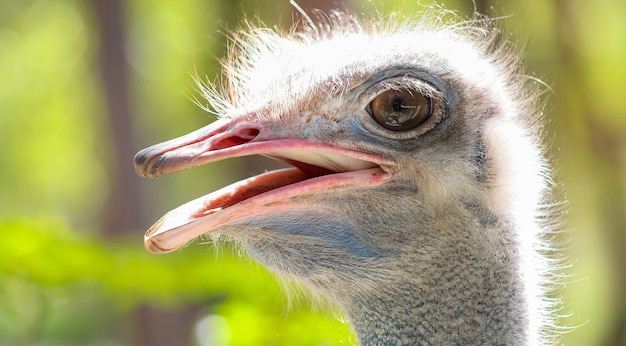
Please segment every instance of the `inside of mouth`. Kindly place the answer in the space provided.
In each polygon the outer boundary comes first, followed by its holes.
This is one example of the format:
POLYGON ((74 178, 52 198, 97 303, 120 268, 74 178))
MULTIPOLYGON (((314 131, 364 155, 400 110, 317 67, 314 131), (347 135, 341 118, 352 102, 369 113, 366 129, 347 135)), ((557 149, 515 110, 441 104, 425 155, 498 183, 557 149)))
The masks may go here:
POLYGON ((221 195, 217 198, 205 202, 204 208, 192 216, 196 218, 211 214, 234 205, 243 201, 273 190, 310 179, 323 176, 342 172, 342 170, 335 170, 292 159, 267 156, 270 158, 288 164, 290 168, 275 170, 246 179, 228 194, 221 195))
MULTIPOLYGON (((276 190, 282 191, 270 198, 276 198, 286 192, 282 189, 294 184, 295 190, 285 194, 287 196, 302 188, 299 184, 311 180, 337 174, 367 170, 374 168, 382 168, 377 164, 365 158, 357 158, 358 155, 347 155, 343 153, 327 150, 289 148, 285 150, 269 152, 261 155, 278 162, 286 163, 290 168, 277 169, 241 180, 190 202, 170 212, 165 219, 168 225, 160 225, 148 234, 158 233, 160 229, 174 228, 202 217, 216 213, 241 203, 267 194, 276 190)), ((303 190, 296 193, 306 193, 307 187, 303 190)))
POLYGON ((304 155, 306 160, 312 157, 315 164, 298 160, 294 158, 278 157, 267 154, 270 158, 290 164, 290 168, 274 170, 239 181, 204 196, 197 198, 174 209, 166 214, 146 232, 145 239, 146 246, 151 252, 162 253, 173 251, 201 234, 206 233, 232 221, 275 208, 284 208, 280 203, 298 195, 324 190, 336 186, 358 185, 364 183, 379 183, 384 172, 378 164, 364 160, 348 157, 340 158, 339 155, 326 156, 315 153, 304 155), (215 217, 206 217, 215 213, 215 217))

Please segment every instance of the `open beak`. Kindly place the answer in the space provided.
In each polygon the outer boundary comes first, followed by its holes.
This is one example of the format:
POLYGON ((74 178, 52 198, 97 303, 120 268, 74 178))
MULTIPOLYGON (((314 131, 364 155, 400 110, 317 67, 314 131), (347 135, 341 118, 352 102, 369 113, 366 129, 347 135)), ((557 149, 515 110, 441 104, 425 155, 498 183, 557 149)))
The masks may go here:
POLYGON ((199 236, 215 230, 224 225, 253 216, 292 208, 295 203, 290 201, 292 197, 340 188, 375 186, 385 183, 392 176, 384 168, 392 164, 378 156, 317 141, 300 138, 302 131, 295 126, 291 129, 283 125, 279 127, 267 121, 251 119, 247 117, 229 118, 224 117, 205 127, 181 137, 143 149, 134 157, 137 174, 148 177, 156 177, 228 158, 259 154, 290 164, 293 168, 272 171, 237 182, 212 193, 189 202, 167 213, 146 232, 144 240, 147 249, 155 254, 173 251, 199 236))

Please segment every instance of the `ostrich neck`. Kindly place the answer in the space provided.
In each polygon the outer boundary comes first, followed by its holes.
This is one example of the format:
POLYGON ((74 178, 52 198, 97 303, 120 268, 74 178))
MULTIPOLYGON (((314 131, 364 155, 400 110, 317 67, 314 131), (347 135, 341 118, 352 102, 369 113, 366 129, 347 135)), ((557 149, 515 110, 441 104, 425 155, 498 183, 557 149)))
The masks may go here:
POLYGON ((527 343, 528 331, 528 319, 524 294, 524 287, 513 263, 499 262, 500 266, 482 263, 472 256, 463 256, 463 263, 452 260, 441 262, 436 274, 432 272, 427 281, 406 280, 399 282, 390 282, 377 289, 370 295, 361 295, 351 301, 347 311, 358 339, 362 345, 420 345, 424 344, 441 345, 453 344, 464 345, 522 345, 527 343))

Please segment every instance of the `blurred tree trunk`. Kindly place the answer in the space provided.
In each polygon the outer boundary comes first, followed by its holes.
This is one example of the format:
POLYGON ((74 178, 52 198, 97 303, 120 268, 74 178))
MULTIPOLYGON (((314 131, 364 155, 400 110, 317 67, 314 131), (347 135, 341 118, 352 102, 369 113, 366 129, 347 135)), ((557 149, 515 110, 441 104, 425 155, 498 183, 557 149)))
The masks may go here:
POLYGON ((135 150, 133 142, 134 134, 134 126, 131 115, 128 83, 129 75, 125 49, 125 25, 120 0, 94 0, 93 4, 99 30, 100 46, 100 69, 107 110, 110 142, 113 147, 111 151, 109 178, 111 187, 101 223, 102 230, 105 234, 113 236, 122 235, 132 230, 140 230, 144 224, 140 210, 141 200, 138 178, 134 172, 132 161, 135 150))
MULTIPOLYGON (((110 175, 109 179, 111 187, 101 223, 102 232, 109 236, 118 236, 141 231, 149 222, 143 216, 141 205, 143 200, 139 180, 133 169, 133 157, 137 149, 133 142, 134 129, 129 92, 129 69, 126 57, 126 40, 124 6, 122 0, 95 0, 91 2, 99 31, 100 45, 99 49, 100 57, 101 78, 106 99, 108 125, 111 141, 110 175)), ((137 308, 132 317, 134 346, 167 346, 176 345, 184 346, 193 344, 191 331, 198 312, 198 307, 192 306, 176 309, 164 310, 153 306, 145 305, 137 308)), ((141 242, 141 233, 137 233, 137 241, 141 242)))

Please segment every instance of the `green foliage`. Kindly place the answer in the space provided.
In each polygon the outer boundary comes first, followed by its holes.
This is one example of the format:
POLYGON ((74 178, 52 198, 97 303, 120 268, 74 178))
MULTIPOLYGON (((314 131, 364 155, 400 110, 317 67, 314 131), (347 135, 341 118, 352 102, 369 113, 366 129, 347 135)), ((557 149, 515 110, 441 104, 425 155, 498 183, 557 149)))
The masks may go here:
POLYGON ((308 311, 304 306, 287 309, 281 288, 267 271, 250 260, 243 260, 232 255, 233 251, 224 243, 218 254, 208 246, 190 246, 184 251, 164 256, 157 256, 147 253, 135 240, 114 242, 73 232, 58 223, 46 223, 20 220, 0 222, 0 234, 4 235, 0 247, 0 299, 3 303, 0 312, 0 342, 28 341, 34 339, 84 342, 98 335, 102 326, 113 323, 106 320, 145 302, 171 307, 191 303, 212 305, 209 318, 200 321, 198 328, 210 327, 227 337, 230 345, 255 345, 271 342, 276 345, 312 345, 331 344, 337 340, 353 340, 349 327, 329 314, 308 311), (88 313, 95 308, 102 313, 96 314, 88 313), (312 327, 317 333, 306 333, 312 327), (114 303, 113 308, 105 306, 114 303))

